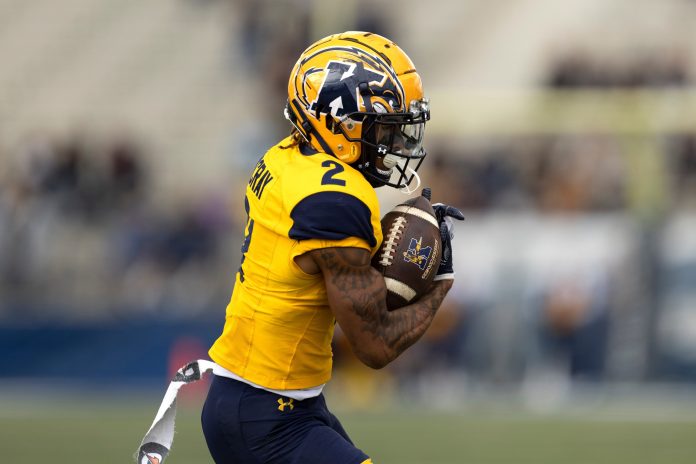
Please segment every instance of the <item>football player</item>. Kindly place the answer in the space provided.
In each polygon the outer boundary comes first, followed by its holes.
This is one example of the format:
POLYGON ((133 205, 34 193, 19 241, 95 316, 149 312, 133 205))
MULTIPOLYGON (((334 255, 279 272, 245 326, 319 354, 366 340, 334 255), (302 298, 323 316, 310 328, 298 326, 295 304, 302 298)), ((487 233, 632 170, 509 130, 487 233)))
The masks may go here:
POLYGON ((435 207, 443 236, 443 259, 435 281, 428 293, 414 303, 395 311, 387 311, 384 278, 369 265, 382 240, 376 188, 386 185, 400 189, 411 188, 425 154, 422 145, 425 124, 430 116, 420 77, 408 56, 393 41, 368 32, 348 32, 327 37, 311 45, 300 57, 290 75, 285 116, 292 125, 292 133, 261 157, 249 178, 244 206, 248 215, 240 265, 222 333, 208 353, 217 366, 213 368, 214 378, 202 412, 202 427, 212 458, 218 463, 370 463, 370 458, 353 444, 335 416, 328 410, 321 390, 332 375, 331 343, 336 321, 340 325, 358 358, 366 365, 379 370, 419 339, 431 322, 453 280, 448 216, 462 219, 460 211, 442 204, 435 207))

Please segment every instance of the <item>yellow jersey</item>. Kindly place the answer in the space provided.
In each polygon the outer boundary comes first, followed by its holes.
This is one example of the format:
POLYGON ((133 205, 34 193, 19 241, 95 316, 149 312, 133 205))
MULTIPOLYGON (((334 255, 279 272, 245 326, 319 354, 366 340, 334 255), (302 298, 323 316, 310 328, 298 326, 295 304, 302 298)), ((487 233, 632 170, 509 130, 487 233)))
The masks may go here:
POLYGON ((230 302, 227 307, 223 332, 210 349, 209 355, 216 363, 244 379, 266 388, 285 390, 310 388, 327 382, 331 378, 332 362, 331 344, 335 320, 329 306, 322 274, 310 275, 301 270, 293 259, 311 250, 329 247, 356 247, 366 249, 374 255, 382 241, 379 206, 375 191, 360 172, 332 156, 295 144, 290 137, 270 149, 257 163, 246 189, 245 206, 248 216, 242 249, 243 255, 230 302))

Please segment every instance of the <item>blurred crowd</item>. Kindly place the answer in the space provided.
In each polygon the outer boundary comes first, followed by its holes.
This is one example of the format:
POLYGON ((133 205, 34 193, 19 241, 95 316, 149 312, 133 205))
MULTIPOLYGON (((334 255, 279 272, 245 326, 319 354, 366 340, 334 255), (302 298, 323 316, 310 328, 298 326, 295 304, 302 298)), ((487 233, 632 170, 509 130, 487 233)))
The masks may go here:
POLYGON ((691 84, 691 77, 689 73, 690 64, 686 52, 675 49, 666 51, 652 52, 642 52, 636 56, 631 56, 618 62, 613 57, 602 60, 594 53, 578 50, 574 50, 563 55, 553 63, 548 73, 547 86, 554 88, 576 88, 581 87, 618 88, 647 88, 685 86, 691 84))
POLYGON ((0 320, 7 321, 106 319, 123 317, 128 312, 168 312, 170 317, 177 317, 177 308, 205 306, 213 294, 228 291, 229 285, 222 285, 214 274, 222 257, 220 240, 233 223, 224 197, 210 196, 170 202, 154 201, 150 182, 155 172, 148 163, 148 157, 142 142, 130 134, 102 138, 93 134, 80 134, 63 138, 50 134, 33 134, 12 150, 5 148, 7 169, 0 181, 0 320), (179 290, 183 284, 194 284, 203 290, 198 293, 179 290), (202 280, 194 268, 204 269, 202 280), (196 301, 191 301, 191 295, 201 295, 196 301))
POLYGON ((49 136, 35 135, 29 137, 10 154, 8 149, 7 157, 15 162, 3 183, 8 209, 19 208, 33 202, 51 205, 63 214, 87 221, 95 221, 114 214, 141 201, 147 181, 141 150, 134 141, 126 137, 119 138, 97 147, 84 136, 74 135, 61 140, 54 139, 49 136))
MULTIPOLYGON (((451 203, 476 210, 528 208, 545 213, 622 211, 631 207, 628 192, 634 153, 629 153, 621 136, 608 134, 504 137, 474 141, 469 144, 430 140, 430 151, 434 156, 435 178, 444 178, 451 184, 459 183, 460 188, 448 190, 451 203)), ((574 51, 553 60, 543 85, 550 89, 588 88, 619 89, 686 86, 694 84, 689 74, 690 64, 682 52, 646 54, 624 60, 601 60, 588 53, 574 51)), ((656 155, 665 159, 668 202, 671 207, 693 207, 696 202, 696 133, 664 134, 657 143, 661 147, 656 155)), ((656 171, 654 180, 663 174, 656 171)))
MULTIPOLYGON (((563 135, 559 136, 537 136, 501 137, 469 145, 442 140, 430 142, 429 153, 433 179, 444 179, 448 185, 458 184, 458 189, 444 189, 447 200, 468 209, 486 211, 495 210, 510 211, 527 209, 544 213, 622 212, 632 207, 629 195, 633 154, 627 153, 621 137, 609 135, 563 135)), ((655 172, 653 180, 666 181, 667 209, 693 209, 696 205, 696 133, 666 135, 658 141, 661 149, 657 155, 663 157, 666 172, 655 172)))
POLYGON ((621 211, 627 208, 626 186, 627 178, 625 161, 615 138, 604 136, 528 136, 511 138, 501 137, 480 147, 454 148, 445 143, 430 149, 433 154, 433 178, 444 179, 447 185, 458 185, 458 189, 446 189, 447 201, 473 211, 507 211, 530 210, 545 213, 564 213, 621 211))

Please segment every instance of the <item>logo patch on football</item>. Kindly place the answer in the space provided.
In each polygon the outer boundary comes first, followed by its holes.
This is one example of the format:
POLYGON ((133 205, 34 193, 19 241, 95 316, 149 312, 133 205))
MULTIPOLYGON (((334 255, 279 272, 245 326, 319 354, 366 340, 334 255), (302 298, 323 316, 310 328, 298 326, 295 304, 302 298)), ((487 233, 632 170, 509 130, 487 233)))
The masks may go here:
POLYGON ((422 270, 424 270, 430 256, 432 249, 430 246, 422 247, 422 236, 418 240, 411 238, 407 251, 403 252, 404 261, 415 264, 422 270))

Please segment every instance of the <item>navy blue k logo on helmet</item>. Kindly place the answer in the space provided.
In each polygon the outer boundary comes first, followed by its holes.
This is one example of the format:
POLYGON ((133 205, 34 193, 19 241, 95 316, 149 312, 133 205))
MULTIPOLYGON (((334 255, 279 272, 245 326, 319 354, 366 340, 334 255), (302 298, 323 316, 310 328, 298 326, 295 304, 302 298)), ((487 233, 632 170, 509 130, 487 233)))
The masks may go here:
POLYGON ((358 105, 360 88, 360 84, 383 86, 387 75, 365 68, 363 62, 354 62, 350 63, 335 61, 330 61, 326 66, 327 74, 315 101, 310 105, 310 111, 314 113, 329 113, 336 118, 359 111, 358 105))

